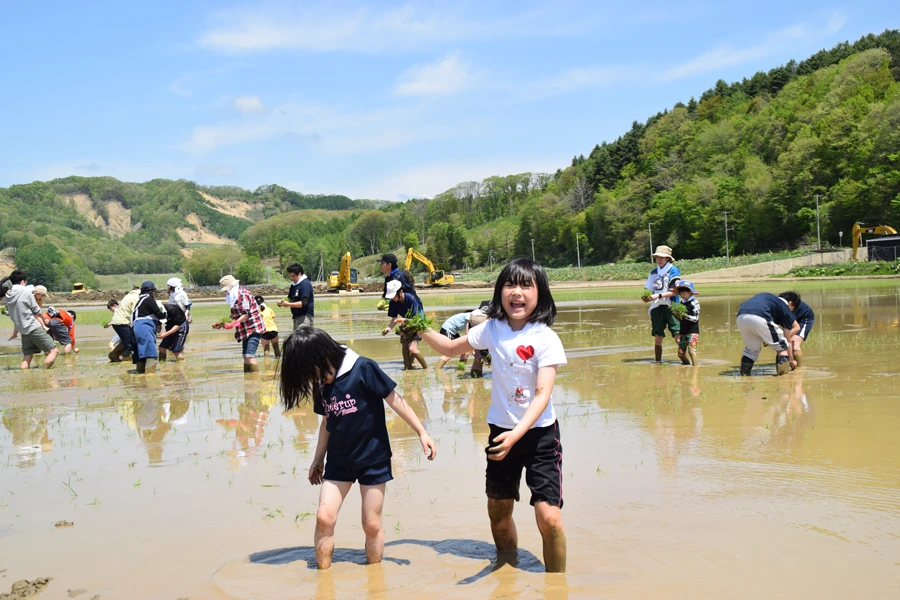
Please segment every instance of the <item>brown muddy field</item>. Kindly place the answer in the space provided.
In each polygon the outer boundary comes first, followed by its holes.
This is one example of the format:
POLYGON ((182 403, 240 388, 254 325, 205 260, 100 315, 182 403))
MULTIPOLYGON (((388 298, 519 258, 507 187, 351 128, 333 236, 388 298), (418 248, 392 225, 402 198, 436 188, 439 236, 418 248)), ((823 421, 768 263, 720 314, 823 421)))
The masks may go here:
MULTIPOLYGON (((701 297, 700 368, 682 367, 669 340, 664 365, 653 364, 647 309, 637 300, 594 300, 590 292, 560 297, 557 329, 570 361, 560 372, 555 393, 564 449, 564 516, 568 539, 568 574, 543 574, 540 541, 525 487, 519 507, 520 563, 496 569, 482 488, 491 378, 473 380, 453 370, 402 372, 397 338, 377 335, 387 316, 371 309, 372 299, 337 300, 322 305, 316 322, 360 353, 380 361, 438 442, 439 458, 429 463, 405 423, 389 414, 396 480, 389 484, 385 510, 386 548, 384 564, 365 567, 358 493, 349 495, 337 527, 335 564, 330 572, 316 572, 311 547, 318 490, 305 480, 318 426, 311 409, 282 413, 273 384, 274 360, 264 360, 260 376, 243 376, 237 343, 199 318, 189 338, 187 362, 162 364, 156 376, 130 376, 127 365, 106 364, 108 333, 98 326, 79 327, 80 357, 60 361, 51 371, 18 372, 18 346, 9 337, 9 320, 0 321, 0 594, 18 580, 53 577, 39 598, 182 598, 690 598, 900 598, 900 313, 897 283, 833 287, 801 292, 818 315, 814 333, 805 346, 807 366, 780 378, 774 377, 773 352, 765 349, 754 377, 735 377, 742 344, 733 321, 740 300, 755 292, 749 287, 732 296, 701 297)), ((469 299, 456 297, 426 303, 440 321, 469 299)), ((282 331, 290 326, 287 314, 279 314, 282 331)))

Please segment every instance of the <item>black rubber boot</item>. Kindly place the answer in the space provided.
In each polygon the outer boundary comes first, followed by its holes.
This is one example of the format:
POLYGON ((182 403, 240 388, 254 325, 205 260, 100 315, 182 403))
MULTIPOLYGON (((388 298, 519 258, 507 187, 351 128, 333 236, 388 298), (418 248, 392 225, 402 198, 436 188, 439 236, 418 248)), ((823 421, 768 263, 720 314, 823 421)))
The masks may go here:
POLYGON ((136 374, 145 374, 146 362, 147 361, 141 360, 135 362, 136 370, 136 374))
POLYGON ((742 356, 740 370, 740 374, 743 376, 749 376, 754 365, 754 361, 745 356, 742 356))
POLYGON ((120 342, 119 342, 113 350, 108 353, 108 357, 111 362, 122 362, 123 354, 126 350, 126 346, 120 342))

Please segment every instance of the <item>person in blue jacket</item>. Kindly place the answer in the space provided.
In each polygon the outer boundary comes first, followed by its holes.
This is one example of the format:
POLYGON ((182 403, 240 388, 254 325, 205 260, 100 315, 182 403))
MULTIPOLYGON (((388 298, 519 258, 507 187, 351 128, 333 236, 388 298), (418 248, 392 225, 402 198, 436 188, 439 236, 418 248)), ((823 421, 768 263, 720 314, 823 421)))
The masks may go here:
POLYGON ((784 375, 798 365, 793 357, 793 347, 790 341, 800 328, 796 321, 790 300, 767 293, 760 293, 742 303, 738 311, 737 325, 745 345, 742 357, 740 371, 742 376, 750 375, 754 364, 760 354, 763 344, 770 345, 776 352, 776 375, 784 375))
POLYGON ((793 357, 796 362, 798 367, 803 365, 803 354, 801 348, 801 344, 809 339, 815 320, 815 316, 813 310, 801 299, 800 295, 791 291, 787 291, 778 296, 788 301, 789 305, 793 306, 792 310, 800 329, 798 333, 793 337, 791 341, 793 352, 793 357))

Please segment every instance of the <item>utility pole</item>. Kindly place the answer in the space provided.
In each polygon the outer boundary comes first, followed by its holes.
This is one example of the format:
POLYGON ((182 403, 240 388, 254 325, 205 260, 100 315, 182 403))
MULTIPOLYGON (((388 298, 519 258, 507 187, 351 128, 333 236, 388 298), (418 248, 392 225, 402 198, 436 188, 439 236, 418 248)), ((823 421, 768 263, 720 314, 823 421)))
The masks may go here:
POLYGON ((728 237, 729 230, 727 216, 729 211, 724 211, 725 225, 725 230, 726 252, 726 261, 730 263, 730 257, 729 236, 728 237))
POLYGON ((655 224, 651 222, 649 223, 648 224, 648 229, 649 239, 650 251, 651 263, 653 260, 653 254, 654 250, 652 242, 652 225, 655 224))
POLYGON ((534 240, 532 237, 530 240, 531 244, 532 254, 532 258, 533 262, 536 262, 535 257, 534 240))
POLYGON ((489 252, 490 270, 491 274, 493 270, 493 268, 492 263, 493 265, 493 250, 490 250, 489 252))
POLYGON ((577 252, 578 268, 581 269, 580 252, 579 238, 581 234, 580 233, 576 233, 576 248, 577 252))
POLYGON ((820 224, 819 215, 819 194, 815 194, 816 204, 816 209, 817 231, 817 240, 818 250, 820 253, 822 249, 821 244, 820 224))

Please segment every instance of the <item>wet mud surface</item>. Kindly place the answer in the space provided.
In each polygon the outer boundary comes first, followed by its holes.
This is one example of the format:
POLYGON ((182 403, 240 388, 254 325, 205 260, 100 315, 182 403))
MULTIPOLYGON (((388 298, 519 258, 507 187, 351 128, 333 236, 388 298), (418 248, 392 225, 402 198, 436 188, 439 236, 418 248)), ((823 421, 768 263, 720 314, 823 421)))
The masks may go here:
MULTIPOLYGON (((319 424, 310 407, 284 413, 277 403, 274 360, 260 358, 261 374, 243 376, 238 343, 201 321, 192 328, 185 363, 161 363, 155 376, 128 375, 130 365, 105 362, 108 333, 98 326, 79 327, 80 356, 61 358, 51 371, 18 372, 18 345, 0 343, 0 588, 45 574, 54 578, 37 598, 173 598, 417 598, 423 595, 445 598, 831 598, 900 596, 900 314, 896 287, 803 290, 816 315, 815 331, 804 347, 806 366, 780 378, 774 376, 774 352, 765 348, 752 378, 737 376, 742 344, 733 320, 742 296, 701 297, 700 367, 681 366, 668 339, 663 364, 654 364, 647 312, 639 300, 594 300, 588 292, 560 296, 557 325, 570 363, 559 371, 554 399, 562 434, 568 574, 544 574, 540 541, 525 485, 516 511, 520 548, 517 562, 497 564, 485 508, 484 457, 492 376, 472 380, 454 369, 403 372, 397 339, 378 335, 388 318, 367 298, 334 301, 316 322, 362 355, 377 359, 436 439, 440 454, 433 463, 425 460, 410 429, 388 410, 395 479, 386 487, 384 563, 365 566, 358 491, 350 491, 338 521, 334 565, 329 572, 316 571, 312 543, 318 492, 306 479, 319 424)), ((440 323, 467 299, 432 297, 430 314, 440 323)), ((278 324, 286 332, 290 319, 282 313, 278 324)), ((424 350, 432 366, 438 357, 424 350)))

